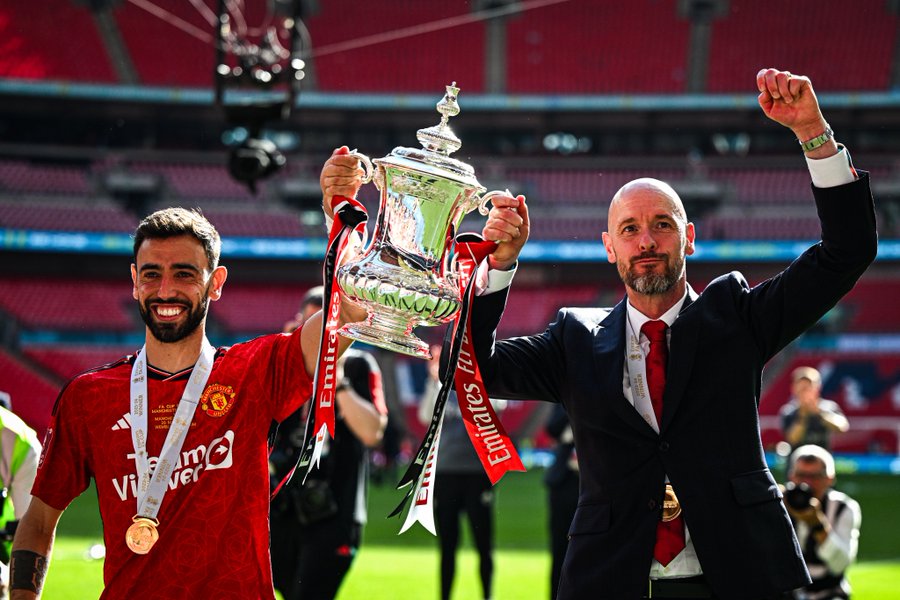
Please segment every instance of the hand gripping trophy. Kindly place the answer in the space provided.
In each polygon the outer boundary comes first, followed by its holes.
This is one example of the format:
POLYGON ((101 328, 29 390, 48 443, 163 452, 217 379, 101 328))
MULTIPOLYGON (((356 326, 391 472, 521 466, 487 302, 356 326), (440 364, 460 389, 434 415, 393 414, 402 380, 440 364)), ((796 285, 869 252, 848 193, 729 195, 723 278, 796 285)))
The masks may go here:
POLYGON ((479 184, 470 165, 450 157, 462 144, 447 123, 449 118, 461 112, 456 101, 459 90, 454 81, 436 107, 442 118, 439 124, 416 132, 422 149, 397 147, 387 156, 372 161, 367 156, 354 152, 366 171, 364 184, 372 180, 380 191, 380 206, 372 241, 360 256, 345 263, 337 272, 337 282, 348 298, 368 310, 366 321, 344 325, 339 334, 397 352, 417 357, 430 358, 429 346, 412 332, 416 326, 435 326, 449 322, 460 311, 461 301, 457 271, 451 250, 457 230, 464 216, 477 207, 482 215, 488 215, 487 203, 492 197, 509 192, 494 191, 483 195, 485 188, 479 184))

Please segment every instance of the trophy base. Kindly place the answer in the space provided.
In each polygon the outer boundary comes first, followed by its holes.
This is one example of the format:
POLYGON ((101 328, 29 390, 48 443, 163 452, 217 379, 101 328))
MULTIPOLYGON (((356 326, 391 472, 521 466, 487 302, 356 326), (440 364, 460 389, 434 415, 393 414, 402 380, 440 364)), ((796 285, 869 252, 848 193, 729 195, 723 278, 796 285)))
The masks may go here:
POLYGON ((412 327, 408 325, 405 319, 401 321, 377 316, 370 313, 369 318, 365 321, 347 324, 338 330, 338 334, 356 340, 395 352, 418 358, 431 359, 431 355, 429 345, 412 333, 412 327))

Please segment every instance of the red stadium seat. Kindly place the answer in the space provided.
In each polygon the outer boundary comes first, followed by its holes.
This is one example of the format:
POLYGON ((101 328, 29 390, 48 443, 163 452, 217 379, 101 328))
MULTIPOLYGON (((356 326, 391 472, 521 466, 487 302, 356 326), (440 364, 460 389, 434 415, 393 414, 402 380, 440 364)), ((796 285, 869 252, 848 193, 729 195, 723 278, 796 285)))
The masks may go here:
POLYGON ((0 53, 0 77, 40 80, 58 80, 109 83, 117 79, 92 17, 88 9, 68 0, 43 0, 38 2, 4 2, 0 9, 0 37, 3 41, 3 49, 0 53))
POLYGON ((132 297, 132 283, 126 278, 115 282, 48 278, 2 278, 0 282, 0 308, 10 314, 24 327, 30 329, 51 329, 89 333, 96 332, 116 332, 139 331, 135 302, 132 297))
POLYGON ((38 436, 42 439, 49 423, 52 409, 60 390, 60 386, 47 380, 33 369, 12 355, 0 346, 0 389, 11 395, 13 411, 17 414, 38 432, 38 436))
POLYGON ((88 346, 55 345, 51 346, 28 346, 23 351, 25 356, 53 372, 65 381, 79 374, 106 364, 113 362, 126 355, 136 352, 140 349, 126 346, 88 346))
POLYGON ((807 43, 797 35, 797 21, 768 3, 751 0, 729 0, 729 15, 724 18, 713 21, 709 60, 709 92, 748 92, 748 77, 752 78, 761 66, 785 68, 810 76, 818 90, 842 91, 851 90, 886 90, 889 86, 891 65, 897 31, 897 15, 891 13, 883 0, 859 0, 850 5, 840 2, 820 2, 816 0, 795 0, 790 3, 792 14, 803 15, 803 30, 811 32, 839 29, 841 43, 821 46, 807 43))
POLYGON ((227 283, 221 299, 214 303, 210 311, 210 318, 230 333, 257 334, 281 332, 285 323, 293 318, 298 311, 301 299, 310 286, 286 284, 275 285, 233 284, 227 283))

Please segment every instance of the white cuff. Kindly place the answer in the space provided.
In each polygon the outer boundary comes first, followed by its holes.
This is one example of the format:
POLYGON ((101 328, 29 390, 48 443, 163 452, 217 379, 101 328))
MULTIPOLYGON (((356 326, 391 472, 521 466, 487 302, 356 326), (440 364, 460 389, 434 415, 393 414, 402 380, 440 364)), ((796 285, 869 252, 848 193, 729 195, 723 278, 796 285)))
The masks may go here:
POLYGON ((476 295, 483 296, 501 291, 509 287, 516 272, 517 268, 517 264, 513 266, 510 270, 500 270, 490 269, 486 258, 479 266, 476 272, 476 295))
POLYGON ((330 234, 334 221, 334 218, 327 215, 324 215, 325 220, 325 224, 326 234, 330 234))
POLYGON ((826 158, 816 159, 805 157, 813 185, 818 188, 824 188, 835 187, 853 182, 857 179, 849 153, 844 147, 840 146, 837 154, 826 158))

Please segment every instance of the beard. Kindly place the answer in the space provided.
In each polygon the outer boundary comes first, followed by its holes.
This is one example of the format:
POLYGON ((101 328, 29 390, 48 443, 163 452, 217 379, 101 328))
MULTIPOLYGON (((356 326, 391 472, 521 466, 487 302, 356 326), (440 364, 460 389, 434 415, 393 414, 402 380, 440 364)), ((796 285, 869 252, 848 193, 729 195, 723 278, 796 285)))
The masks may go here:
POLYGON ((684 257, 678 257, 674 260, 670 260, 667 254, 644 253, 631 260, 632 265, 627 265, 620 261, 617 265, 620 277, 626 286, 641 294, 648 295, 661 295, 672 289, 681 277, 683 273, 684 257), (665 267, 662 273, 650 272, 639 272, 640 267, 634 267, 634 261, 655 258, 663 259, 665 267))
POLYGON ((143 304, 139 304, 139 309, 142 319, 154 337, 161 342, 166 343, 178 342, 194 333, 205 319, 209 303, 209 297, 206 293, 198 306, 194 307, 187 302, 174 300, 168 301, 152 300, 146 300, 143 304), (161 323, 155 320, 151 305, 157 303, 175 304, 185 306, 188 310, 187 319, 182 323, 161 323))

